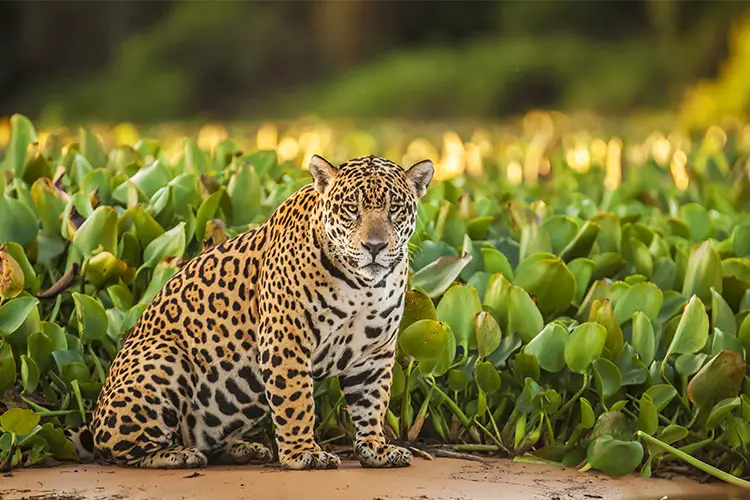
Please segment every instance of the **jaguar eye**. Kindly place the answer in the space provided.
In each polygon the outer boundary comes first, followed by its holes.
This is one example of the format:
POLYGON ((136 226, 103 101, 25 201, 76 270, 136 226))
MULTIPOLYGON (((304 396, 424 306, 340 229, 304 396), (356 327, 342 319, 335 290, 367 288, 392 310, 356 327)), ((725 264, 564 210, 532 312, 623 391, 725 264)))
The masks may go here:
POLYGON ((396 215, 402 210, 403 206, 394 204, 395 205, 391 205, 389 211, 392 217, 396 215))
POLYGON ((344 204, 342 207, 345 213, 349 216, 353 218, 357 216, 358 208, 359 207, 355 204, 350 203, 348 204, 344 204))

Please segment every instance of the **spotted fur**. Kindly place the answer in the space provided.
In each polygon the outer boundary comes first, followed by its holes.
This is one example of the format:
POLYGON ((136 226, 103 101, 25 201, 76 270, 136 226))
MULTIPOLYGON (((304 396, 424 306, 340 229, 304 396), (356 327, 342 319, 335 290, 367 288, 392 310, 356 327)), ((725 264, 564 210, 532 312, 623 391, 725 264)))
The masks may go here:
POLYGON ((314 439, 313 381, 338 375, 356 433, 354 450, 363 467, 399 467, 411 464, 410 452, 385 441, 382 425, 389 398, 397 329, 402 315, 407 276, 407 243, 415 228, 418 201, 432 178, 433 166, 428 160, 407 169, 375 156, 353 158, 336 168, 316 155, 309 166, 314 181, 287 199, 264 224, 204 251, 184 266, 155 297, 115 357, 88 427, 95 457, 104 462, 148 468, 202 467, 210 461, 239 464, 272 460, 271 451, 242 437, 271 410, 279 459, 283 467, 294 469, 337 468, 339 458, 322 450, 314 439))

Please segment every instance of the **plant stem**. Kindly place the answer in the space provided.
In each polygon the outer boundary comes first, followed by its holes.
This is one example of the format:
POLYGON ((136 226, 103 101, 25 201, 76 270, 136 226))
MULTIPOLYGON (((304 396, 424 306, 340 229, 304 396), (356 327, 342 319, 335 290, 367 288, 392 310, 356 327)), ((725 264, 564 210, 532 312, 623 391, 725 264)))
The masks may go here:
POLYGON ((449 396, 436 385, 434 381, 432 383, 436 394, 442 398, 445 403, 452 412, 458 419, 463 426, 467 427, 471 426, 471 422, 462 410, 451 400, 449 396))
POLYGON ((728 483, 746 490, 750 490, 750 482, 744 480, 725 472, 691 456, 683 451, 679 450, 641 431, 637 431, 637 436, 668 451, 696 468, 728 483))
POLYGON ((589 378, 588 371, 583 373, 583 383, 581 389, 556 412, 556 414, 564 414, 568 412, 573 405, 583 394, 588 387, 589 382, 589 378))

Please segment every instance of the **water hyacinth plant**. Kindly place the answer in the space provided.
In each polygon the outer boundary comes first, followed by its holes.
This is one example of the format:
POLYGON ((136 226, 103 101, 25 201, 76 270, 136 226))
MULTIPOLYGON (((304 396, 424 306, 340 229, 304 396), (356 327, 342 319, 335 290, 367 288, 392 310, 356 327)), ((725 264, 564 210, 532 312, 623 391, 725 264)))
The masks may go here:
MULTIPOLYGON (((400 331, 387 426, 392 438, 416 447, 444 445, 465 451, 487 452, 519 460, 598 470, 616 476, 637 472, 648 477, 682 460, 707 473, 746 488, 750 469, 750 382, 747 359, 750 339, 750 223, 744 195, 748 190, 747 153, 731 145, 709 148, 703 140, 688 153, 678 149, 667 162, 650 157, 640 165, 581 169, 577 156, 558 143, 547 148, 548 171, 517 179, 514 164, 488 154, 480 175, 447 176, 436 180, 420 204, 417 229, 410 243, 410 279, 400 331)), ((142 138, 130 145, 106 147, 97 135, 85 129, 70 144, 51 134, 42 144, 31 122, 15 115, 0 171, 0 401, 5 412, 0 419, 0 467, 31 465, 52 457, 63 461, 77 456, 60 429, 87 421, 114 354, 149 302, 189 257, 261 222, 290 194, 310 180, 299 159, 289 160, 283 146, 243 153, 237 141, 225 137, 206 150, 188 138, 170 155, 157 140, 142 138)), ((316 386, 319 438, 331 444, 346 444, 354 435, 337 379, 329 379, 316 386)), ((380 149, 391 148, 385 133, 380 149)))

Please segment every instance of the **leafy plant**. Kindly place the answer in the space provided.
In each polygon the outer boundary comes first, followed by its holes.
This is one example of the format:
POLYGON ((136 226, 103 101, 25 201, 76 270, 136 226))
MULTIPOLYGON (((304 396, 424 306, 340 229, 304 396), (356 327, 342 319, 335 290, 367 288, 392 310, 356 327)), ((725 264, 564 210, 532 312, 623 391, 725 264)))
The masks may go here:
MULTIPOLYGON (((391 436, 407 442, 438 443, 469 451, 491 452, 518 460, 596 469, 615 476, 638 471, 646 477, 680 458, 714 476, 747 488, 750 435, 750 379, 747 358, 750 338, 750 251, 748 247, 748 178, 743 169, 749 152, 727 145, 718 168, 716 150, 695 146, 685 158, 691 166, 689 187, 675 180, 674 168, 652 155, 636 168, 626 168, 616 189, 602 184, 603 167, 582 170, 567 150, 549 146, 549 180, 518 184, 507 165, 486 155, 483 176, 435 180, 420 204, 417 229, 409 244, 411 270, 386 421, 391 436)), ((75 459, 59 430, 87 419, 119 345, 152 298, 185 261, 204 248, 261 223, 290 194, 310 180, 305 171, 273 150, 243 154, 235 142, 225 138, 206 150, 191 139, 179 143, 170 156, 159 142, 150 139, 108 149, 87 129, 64 149, 61 140, 38 144, 32 124, 17 116, 3 165, 0 222, 0 388, 26 409, 12 409, 1 422, 0 459, 6 467, 34 463, 48 456, 75 459), (22 218, 9 224, 8 209, 22 218)), ((324 442, 347 443, 354 433, 337 379, 316 385, 317 433, 324 442)))

